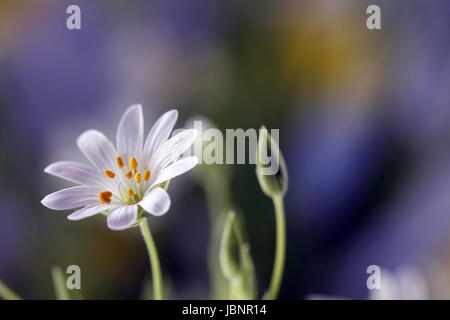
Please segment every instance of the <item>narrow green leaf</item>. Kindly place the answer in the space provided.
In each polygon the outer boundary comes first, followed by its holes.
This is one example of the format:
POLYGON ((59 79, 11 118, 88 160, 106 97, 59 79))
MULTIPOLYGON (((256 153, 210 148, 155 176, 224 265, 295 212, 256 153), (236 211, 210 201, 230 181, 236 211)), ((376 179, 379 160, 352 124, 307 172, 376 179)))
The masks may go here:
POLYGON ((68 291, 66 282, 67 280, 63 273, 62 269, 58 266, 52 266, 51 271, 54 287, 56 298, 58 300, 70 300, 70 295, 68 291))
POLYGON ((0 298, 1 298, 5 300, 23 300, 19 296, 1 281, 0 282, 0 298))

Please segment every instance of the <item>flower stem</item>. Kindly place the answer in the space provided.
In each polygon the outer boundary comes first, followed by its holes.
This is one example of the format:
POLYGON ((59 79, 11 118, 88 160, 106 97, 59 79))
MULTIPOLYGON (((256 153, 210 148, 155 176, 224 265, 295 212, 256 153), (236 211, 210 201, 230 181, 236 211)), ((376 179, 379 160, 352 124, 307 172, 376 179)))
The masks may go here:
POLYGON ((160 264, 157 249, 153 238, 150 232, 149 226, 146 218, 143 218, 140 224, 140 227, 143 238, 146 245, 149 256, 152 272, 153 285, 154 299, 157 300, 164 300, 162 279, 160 264))
POLYGON ((277 299, 279 291, 283 274, 285 261, 286 241, 286 235, 285 218, 283 196, 275 196, 272 198, 274 205, 275 210, 276 226, 276 249, 273 270, 271 281, 269 289, 265 293, 264 299, 269 300, 277 299))
POLYGON ((7 300, 22 300, 22 299, 1 281, 0 282, 0 298, 7 300))

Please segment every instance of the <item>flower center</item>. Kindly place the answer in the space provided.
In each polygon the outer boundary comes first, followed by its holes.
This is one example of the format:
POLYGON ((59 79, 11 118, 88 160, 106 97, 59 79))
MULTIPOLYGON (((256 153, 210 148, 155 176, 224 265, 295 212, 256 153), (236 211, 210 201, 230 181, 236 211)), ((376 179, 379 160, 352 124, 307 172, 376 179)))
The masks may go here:
POLYGON ((118 155, 115 160, 118 170, 114 171, 108 169, 103 171, 106 177, 115 181, 118 185, 118 195, 113 194, 112 192, 107 190, 99 193, 99 199, 101 203, 111 204, 112 198, 117 198, 118 201, 128 203, 128 204, 137 203, 141 198, 148 186, 147 183, 151 177, 151 171, 147 169, 142 173, 138 171, 138 162, 135 157, 131 157, 128 162, 128 167, 125 166, 123 159, 118 155), (134 177, 134 179, 130 178, 134 177))

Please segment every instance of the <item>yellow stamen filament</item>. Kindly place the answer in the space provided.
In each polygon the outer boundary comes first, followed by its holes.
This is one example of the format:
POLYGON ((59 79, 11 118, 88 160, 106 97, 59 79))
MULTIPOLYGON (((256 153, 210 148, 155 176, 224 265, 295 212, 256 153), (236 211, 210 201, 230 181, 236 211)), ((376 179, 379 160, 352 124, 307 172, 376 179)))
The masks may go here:
POLYGON ((135 157, 131 157, 129 161, 130 170, 131 168, 134 171, 138 170, 137 169, 138 164, 136 159, 135 157))
POLYGON ((135 182, 138 183, 142 182, 141 181, 141 174, 140 172, 136 172, 135 176, 134 179, 135 177, 135 182))
POLYGON ((112 193, 109 191, 104 191, 100 193, 99 196, 100 201, 104 203, 111 203, 111 201, 112 193))
POLYGON ((128 171, 130 172, 127 172, 125 176, 127 176, 125 177, 129 179, 132 178, 132 174, 133 176, 132 171, 128 171))
POLYGON ((123 168, 124 166, 124 165, 123 161, 121 157, 116 157, 115 159, 117 164, 119 168, 123 168))
POLYGON ((128 191, 127 192, 130 197, 134 195, 134 191, 132 189, 128 189, 128 191))
POLYGON ((148 170, 146 170, 144 174, 144 178, 143 176, 144 181, 148 181, 150 179, 151 175, 150 171, 148 170))
POLYGON ((109 170, 105 170, 104 173, 106 176, 112 179, 115 178, 115 173, 109 170))

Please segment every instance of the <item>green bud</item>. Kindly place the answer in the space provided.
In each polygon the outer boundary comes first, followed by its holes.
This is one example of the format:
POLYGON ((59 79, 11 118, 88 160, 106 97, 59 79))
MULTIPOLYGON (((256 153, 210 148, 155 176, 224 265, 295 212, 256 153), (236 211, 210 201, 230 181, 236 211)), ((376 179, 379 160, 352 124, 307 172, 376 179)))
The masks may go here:
POLYGON ((222 236, 220 250, 220 264, 222 272, 229 283, 229 288, 230 292, 229 299, 247 300, 256 299, 256 280, 254 266, 250 253, 249 246, 244 240, 240 225, 237 220, 236 215, 232 210, 227 216, 222 236))
POLYGON ((259 131, 259 135, 257 157, 256 174, 261 188, 266 195, 270 197, 282 196, 286 193, 288 186, 288 174, 286 164, 277 142, 269 133, 266 127, 262 126, 259 131))

